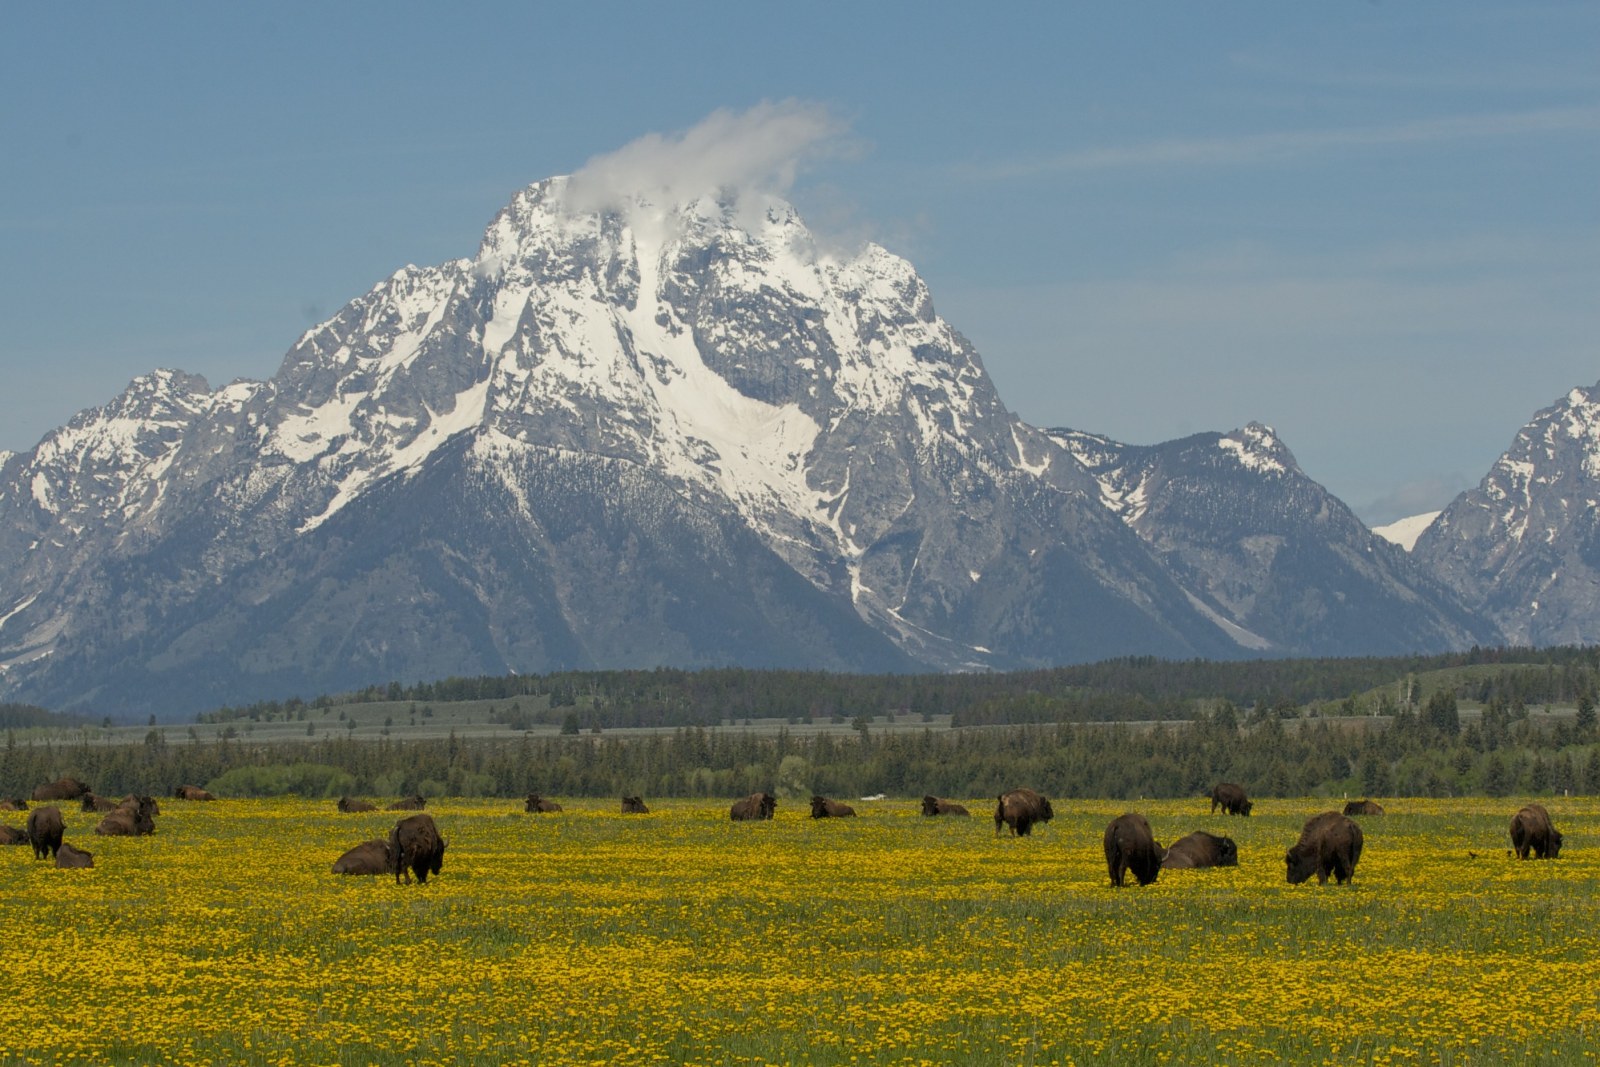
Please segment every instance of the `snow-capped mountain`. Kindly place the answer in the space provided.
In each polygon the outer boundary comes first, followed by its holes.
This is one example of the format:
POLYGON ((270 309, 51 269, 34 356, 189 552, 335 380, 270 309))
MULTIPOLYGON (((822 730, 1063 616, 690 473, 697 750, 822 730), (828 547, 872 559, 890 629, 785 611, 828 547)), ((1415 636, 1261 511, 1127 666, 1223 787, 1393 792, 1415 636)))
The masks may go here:
POLYGON ((846 257, 821 250, 787 202, 744 194, 600 202, 565 178, 524 189, 490 225, 475 256, 430 268, 406 267, 299 339, 273 379, 212 389, 199 377, 157 371, 0 466, 0 695, 57 706, 178 713, 230 701, 440 675, 608 666, 747 664, 861 670, 1011 668, 1136 652, 1175 656, 1240 654, 1239 634, 1175 581, 1130 528, 1100 503, 1100 486, 1061 445, 1006 411, 969 343, 940 318, 911 265, 874 245, 846 257))
POLYGON ((1460 495, 1418 539, 1413 553, 1476 610, 1494 621, 1513 643, 1535 645, 1600 642, 1600 438, 1600 385, 1574 389, 1554 404, 1536 413, 1476 488, 1460 495))
POLYGON ((1413 549, 1418 538, 1441 512, 1436 510, 1400 519, 1390 523, 1372 527, 1372 533, 1408 551, 1413 549))
POLYGON ((1372 534, 1344 505, 1302 472, 1289 450, 1270 427, 1253 423, 1231 433, 1205 433, 1153 446, 1127 446, 1096 435, 1067 430, 1049 432, 1096 476, 1103 501, 1147 544, 1199 608, 1235 636, 1237 643, 1264 653, 1307 655, 1360 655, 1394 651, 1462 647, 1493 636, 1396 547, 1372 534))

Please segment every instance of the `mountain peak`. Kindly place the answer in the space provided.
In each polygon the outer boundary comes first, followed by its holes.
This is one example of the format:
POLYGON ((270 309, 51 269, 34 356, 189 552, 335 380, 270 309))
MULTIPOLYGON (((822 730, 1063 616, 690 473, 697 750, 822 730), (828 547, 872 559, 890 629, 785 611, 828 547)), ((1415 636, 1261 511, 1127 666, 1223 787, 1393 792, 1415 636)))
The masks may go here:
POLYGON ((1289 449, 1276 434, 1272 427, 1254 420, 1242 428, 1218 437, 1218 446, 1233 457, 1242 467, 1255 473, 1280 476, 1299 472, 1298 464, 1289 449))

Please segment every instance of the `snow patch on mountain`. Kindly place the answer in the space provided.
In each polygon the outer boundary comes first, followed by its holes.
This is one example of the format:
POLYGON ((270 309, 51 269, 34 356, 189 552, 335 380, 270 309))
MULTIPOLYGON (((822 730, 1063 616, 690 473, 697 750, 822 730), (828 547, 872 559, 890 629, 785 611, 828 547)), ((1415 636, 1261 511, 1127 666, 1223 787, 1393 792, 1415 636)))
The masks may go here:
POLYGON ((1399 546, 1408 552, 1412 551, 1418 538, 1442 512, 1432 511, 1408 517, 1386 524, 1372 527, 1372 532, 1383 539, 1399 546))

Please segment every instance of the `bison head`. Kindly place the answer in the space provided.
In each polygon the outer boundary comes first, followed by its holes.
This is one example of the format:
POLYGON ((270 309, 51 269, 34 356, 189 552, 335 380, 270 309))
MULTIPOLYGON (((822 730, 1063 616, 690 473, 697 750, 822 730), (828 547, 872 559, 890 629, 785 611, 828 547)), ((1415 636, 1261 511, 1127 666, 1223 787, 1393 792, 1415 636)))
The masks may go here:
POLYGON ((930 795, 923 797, 922 806, 922 814, 926 816, 934 816, 938 814, 938 802, 936 797, 930 795))
POLYGON ((1236 843, 1230 837, 1219 837, 1217 841, 1218 853, 1217 866, 1238 866, 1238 852, 1236 843))
POLYGON ((1302 848, 1298 845, 1286 851, 1287 881, 1291 884, 1300 884, 1317 872, 1317 855, 1314 848, 1302 848))
POLYGON ((1561 833, 1552 827, 1549 833, 1546 858, 1553 859, 1558 858, 1563 840, 1561 833))

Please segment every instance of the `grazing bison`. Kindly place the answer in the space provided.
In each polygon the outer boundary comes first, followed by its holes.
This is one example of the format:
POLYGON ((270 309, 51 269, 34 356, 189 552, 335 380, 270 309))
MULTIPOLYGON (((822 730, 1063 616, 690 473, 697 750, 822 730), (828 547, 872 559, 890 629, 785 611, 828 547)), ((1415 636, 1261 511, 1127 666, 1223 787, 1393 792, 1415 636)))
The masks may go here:
POLYGON ((1013 836, 1028 836, 1036 823, 1048 822, 1054 817, 1050 800, 1031 789, 1018 788, 999 795, 994 818, 996 834, 1000 834, 1003 826, 1010 826, 1013 836))
POLYGON ((1333 874, 1338 885, 1350 882, 1363 846, 1363 835, 1360 826, 1339 812, 1329 811, 1314 816, 1306 822, 1298 843, 1286 851, 1287 882, 1297 885, 1316 873, 1319 884, 1325 884, 1329 873, 1333 874))
POLYGON ((969 812, 963 805, 928 795, 923 798, 922 807, 922 815, 927 816, 970 816, 969 812))
POLYGON ((1351 801, 1346 803, 1343 810, 1344 816, 1365 815, 1381 815, 1385 814, 1383 807, 1370 799, 1364 799, 1360 801, 1351 801))
POLYGON ((841 802, 831 800, 821 796, 812 796, 811 801, 811 817, 815 819, 826 818, 854 817, 856 813, 852 807, 841 802))
POLYGON ((1212 814, 1220 806, 1225 814, 1232 815, 1249 816, 1253 805, 1247 796, 1243 787, 1235 783, 1220 783, 1213 790, 1210 797, 1212 814))
POLYGON ((28 803, 24 800, 20 798, 0 798, 0 811, 24 812, 28 810, 28 803))
POLYGON ((411 881, 413 872, 419 884, 425 884, 430 873, 439 874, 447 843, 441 837, 431 816, 424 814, 416 814, 400 820, 388 837, 388 852, 398 885, 403 874, 407 884, 411 881))
POLYGON ((1237 846, 1232 839, 1197 830, 1173 843, 1166 851, 1160 866, 1167 869, 1193 869, 1223 866, 1238 866, 1237 846))
POLYGON ((147 796, 130 796, 102 819, 95 829, 96 834, 106 836, 140 836, 154 833, 155 829, 153 818, 156 808, 154 798, 147 796))
POLYGON ((31 810, 26 823, 26 832, 33 849, 36 860, 45 859, 47 855, 53 858, 61 847, 64 830, 64 822, 60 809, 53 805, 48 805, 31 810))
POLYGON ((346 851, 333 864, 331 873, 351 875, 379 875, 395 870, 388 841, 373 838, 346 851))
POLYGON ((758 792, 750 795, 734 803, 730 810, 730 818, 735 821, 771 820, 775 817, 776 799, 766 792, 758 792))
POLYGON ((557 802, 544 798, 539 793, 530 793, 526 795, 525 811, 529 813, 557 813, 563 810, 562 806, 557 802))
POLYGON ((173 798, 194 801, 215 801, 215 796, 203 788, 191 785, 180 785, 174 791, 173 798))
POLYGON ((640 796, 623 796, 621 800, 621 814, 649 814, 649 809, 645 804, 640 796))
POLYGON ((74 778, 64 777, 54 782, 40 785, 34 789, 30 799, 34 801, 53 801, 77 799, 90 791, 90 786, 74 778))
POLYGON ((1540 804, 1529 804, 1518 811, 1512 818, 1510 824, 1510 833, 1516 856, 1520 859, 1528 859, 1531 852, 1535 858, 1544 859, 1558 858, 1563 839, 1561 833, 1554 828, 1546 809, 1540 804))
POLYGON ((343 796, 337 803, 337 810, 343 813, 353 813, 372 812, 377 810, 376 804, 348 796, 343 796))
POLYGON ((68 843, 62 843, 55 857, 55 864, 57 868, 74 868, 85 869, 94 867, 93 854, 87 851, 78 849, 68 843))
POLYGON ((388 805, 386 811, 420 811, 424 809, 426 802, 424 797, 419 794, 413 794, 412 796, 400 799, 388 805))
POLYGON ((1123 887, 1126 873, 1131 871, 1141 887, 1157 880, 1162 864, 1162 847, 1154 841, 1147 819, 1138 813, 1125 813, 1112 820, 1104 834, 1103 845, 1112 887, 1123 887))
POLYGON ((27 829, 7 826, 0 826, 0 846, 23 845, 29 844, 31 840, 27 829))

